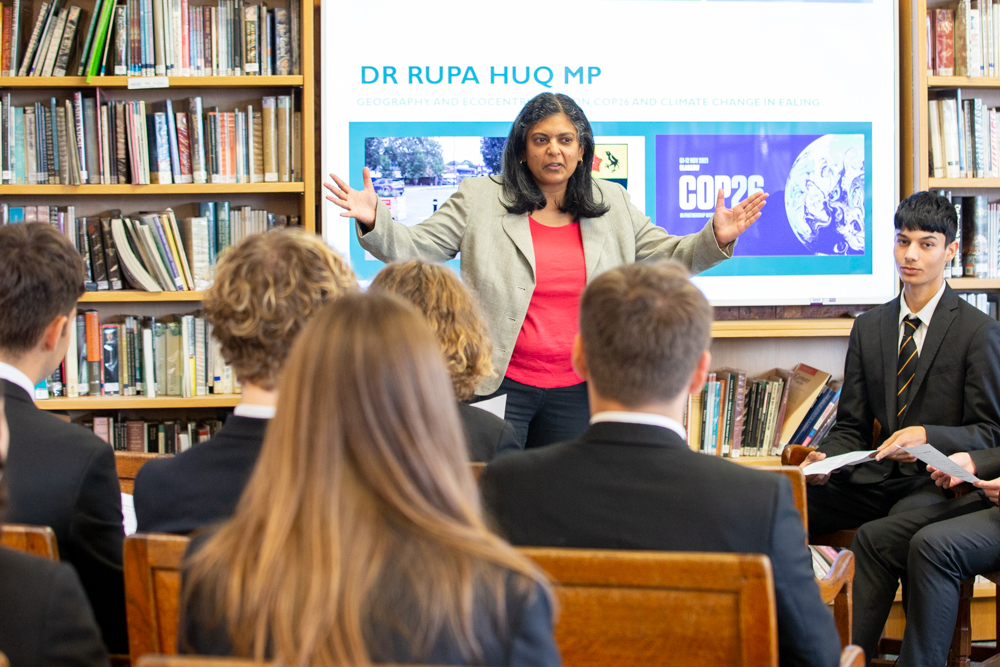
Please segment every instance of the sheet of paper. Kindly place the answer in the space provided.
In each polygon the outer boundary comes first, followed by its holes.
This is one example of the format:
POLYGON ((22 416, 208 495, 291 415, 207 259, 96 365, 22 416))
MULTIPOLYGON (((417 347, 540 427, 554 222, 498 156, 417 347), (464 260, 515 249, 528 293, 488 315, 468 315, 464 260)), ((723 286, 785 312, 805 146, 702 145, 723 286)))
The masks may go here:
POLYGON ((829 457, 805 467, 802 473, 807 476, 812 475, 823 475, 828 474, 842 467, 856 464, 864 462, 868 460, 875 460, 871 456, 875 450, 868 450, 864 451, 857 451, 829 457))
POLYGON ((121 500, 124 531, 126 536, 134 534, 137 529, 137 519, 134 507, 133 497, 131 494, 121 493, 121 500))
POLYGON ((472 407, 478 408, 493 414, 499 418, 504 419, 507 398, 506 394, 490 399, 477 402, 471 404, 472 407))
POLYGON ((905 448, 906 451, 925 463, 953 477, 969 483, 974 483, 979 480, 976 476, 969 472, 949 458, 930 444, 924 444, 905 448))

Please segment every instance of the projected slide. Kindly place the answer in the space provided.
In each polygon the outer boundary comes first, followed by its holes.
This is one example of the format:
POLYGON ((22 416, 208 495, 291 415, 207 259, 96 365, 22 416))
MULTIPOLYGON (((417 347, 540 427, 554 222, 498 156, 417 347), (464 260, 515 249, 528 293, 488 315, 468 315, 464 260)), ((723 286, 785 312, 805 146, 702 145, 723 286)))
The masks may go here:
MULTIPOLYGON (((502 151, 514 117, 529 99, 543 90, 573 96, 592 122, 596 145, 591 176, 620 184, 640 210, 671 234, 696 233, 711 219, 720 187, 729 206, 760 189, 771 195, 760 219, 737 243, 733 257, 695 279, 715 305, 873 302, 889 299, 895 293, 892 216, 897 202, 895 7, 893 1, 603 0, 509 2, 371 0, 366 3, 324 2, 322 22, 322 173, 338 173, 359 189, 364 165, 372 171, 376 191, 398 222, 412 227, 427 219, 468 178, 499 177, 502 151)), ((361 248, 351 223, 326 201, 322 208, 324 234, 330 243, 348 257, 361 279, 371 279, 383 264, 361 248)), ((460 270, 461 255, 450 264, 460 270)))

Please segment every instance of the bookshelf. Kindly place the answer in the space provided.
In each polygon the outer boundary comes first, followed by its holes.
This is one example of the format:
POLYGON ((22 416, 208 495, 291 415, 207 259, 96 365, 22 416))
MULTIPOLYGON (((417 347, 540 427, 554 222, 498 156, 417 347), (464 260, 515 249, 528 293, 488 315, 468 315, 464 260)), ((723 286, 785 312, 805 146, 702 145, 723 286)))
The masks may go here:
MULTIPOLYGON (((300 23, 298 42, 300 72, 291 76, 194 76, 144 77, 110 76, 16 77, 0 76, 0 95, 10 94, 13 106, 28 106, 55 97, 60 104, 76 91, 93 98, 99 88, 102 98, 111 101, 145 100, 149 114, 153 105, 171 99, 177 111, 187 111, 186 98, 202 96, 205 109, 216 107, 225 112, 252 103, 258 111, 262 96, 292 95, 294 111, 301 112, 301 182, 230 183, 127 185, 20 185, 0 184, 0 201, 12 207, 74 205, 77 218, 97 216, 118 208, 127 216, 143 211, 174 209, 178 218, 197 215, 198 203, 228 200, 234 208, 247 206, 283 215, 297 215, 306 231, 316 232, 317 185, 315 156, 317 151, 315 53, 315 9, 312 0, 289 0, 298 4, 300 23)), ((36 401, 41 409, 77 414, 122 411, 155 419, 171 410, 206 412, 239 404, 239 394, 211 394, 189 398, 162 395, 152 399, 141 396, 90 396, 36 401)), ((133 290, 86 292, 80 300, 80 310, 97 310, 101 318, 127 314, 160 317, 192 313, 198 309, 205 292, 193 291, 151 293, 133 290)), ((80 5, 88 15, 94 10, 95 0, 75 0, 67 4, 80 5)), ((38 0, 24 0, 32 9, 28 26, 30 30, 40 5, 38 0)), ((83 45, 82 29, 77 34, 74 48, 78 54, 83 45)), ((215 6, 214 2, 191 0, 190 6, 215 6)))

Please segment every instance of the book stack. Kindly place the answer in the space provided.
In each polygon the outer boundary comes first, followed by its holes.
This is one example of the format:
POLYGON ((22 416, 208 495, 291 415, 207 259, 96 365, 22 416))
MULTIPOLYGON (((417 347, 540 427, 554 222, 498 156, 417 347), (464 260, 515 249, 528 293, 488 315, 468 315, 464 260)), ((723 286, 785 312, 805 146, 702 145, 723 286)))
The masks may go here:
POLYGON ((221 429, 223 421, 216 419, 197 421, 169 420, 165 421, 146 421, 134 419, 120 413, 116 416, 93 416, 92 420, 82 424, 118 451, 166 454, 180 453, 214 436, 221 429))
POLYGON ((826 577, 831 567, 833 562, 839 554, 839 549, 835 547, 825 546, 816 546, 810 545, 809 548, 812 558, 814 574, 817 579, 822 579, 826 577))
POLYGON ((37 103, 28 107, 13 106, 10 92, 0 98, 0 173, 4 184, 149 184, 301 182, 303 177, 301 147, 301 111, 293 111, 292 96, 263 97, 259 105, 224 112, 214 106, 205 111, 201 97, 190 97, 177 112, 171 99, 148 106, 144 100, 126 101, 108 100, 99 88, 93 98, 78 93, 60 103, 53 96, 47 104, 37 103))
POLYGON ((960 293, 959 297, 985 314, 995 319, 1000 319, 998 312, 997 295, 988 293, 960 293))
POLYGON ((744 457, 778 456, 787 444, 816 446, 834 424, 841 383, 831 381, 829 374, 799 363, 792 371, 776 368, 755 378, 748 378, 745 371, 728 368, 711 373, 704 389, 700 394, 690 396, 685 419, 689 447, 707 454, 733 458, 744 457))
POLYGON ((188 397, 239 393, 239 383, 222 357, 219 343, 212 338, 210 324, 196 315, 174 316, 158 319, 150 317, 114 316, 102 322, 97 310, 77 314, 75 326, 71 327, 70 346, 62 364, 48 381, 36 389, 36 400, 62 396, 143 396, 154 398, 159 395, 188 397))
POLYGON ((11 0, 1 6, 0 17, 3 38, 0 53, 0 76, 120 76, 141 77, 164 76, 260 76, 301 74, 299 3, 292 1, 281 7, 245 4, 242 0, 217 0, 217 6, 189 6, 188 0, 97 0, 89 19, 79 6, 64 6, 63 0, 38 0, 33 12, 29 0, 11 0))
POLYGON ((959 89, 952 97, 943 97, 929 101, 928 127, 930 136, 930 176, 936 178, 1000 178, 1000 130, 997 123, 997 107, 988 108, 981 98, 963 99, 959 89))
POLYGON ((960 0, 956 4, 927 10, 927 76, 952 76, 993 77, 1000 74, 1000 5, 997 0, 960 0))

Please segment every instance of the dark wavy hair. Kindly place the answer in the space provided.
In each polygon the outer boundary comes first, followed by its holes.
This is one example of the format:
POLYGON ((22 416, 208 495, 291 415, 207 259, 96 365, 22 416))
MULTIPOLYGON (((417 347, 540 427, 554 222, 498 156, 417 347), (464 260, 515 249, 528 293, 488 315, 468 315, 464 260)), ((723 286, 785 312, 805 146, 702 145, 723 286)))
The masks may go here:
POLYGON ((511 214, 524 214, 545 208, 547 200, 535 181, 527 165, 521 161, 526 149, 527 136, 530 128, 545 119, 563 112, 576 128, 579 142, 583 149, 582 163, 578 164, 568 183, 565 197, 560 206, 560 211, 572 214, 575 219, 601 217, 611 209, 608 205, 594 200, 591 172, 595 148, 592 128, 583 111, 573 99, 566 95, 545 92, 534 97, 522 108, 513 124, 503 152, 502 184, 505 208, 511 214))

